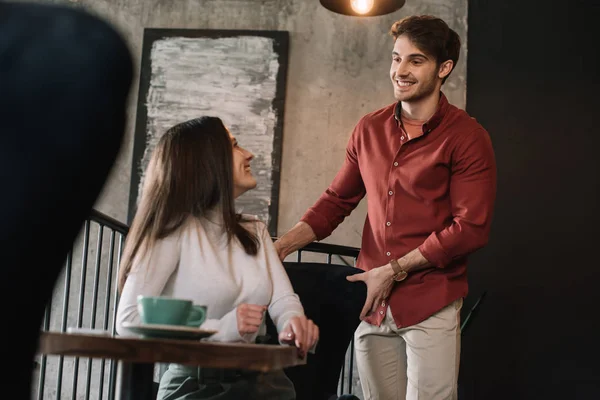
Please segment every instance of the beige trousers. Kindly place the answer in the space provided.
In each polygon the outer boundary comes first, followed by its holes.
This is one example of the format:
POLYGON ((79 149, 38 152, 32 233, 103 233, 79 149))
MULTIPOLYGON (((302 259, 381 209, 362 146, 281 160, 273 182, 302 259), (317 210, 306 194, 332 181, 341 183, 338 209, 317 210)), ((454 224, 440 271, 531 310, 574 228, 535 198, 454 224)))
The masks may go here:
POLYGON ((365 400, 456 400, 460 355, 460 311, 463 299, 459 299, 422 322, 399 330, 395 324, 389 308, 380 327, 362 321, 355 333, 355 345, 357 365, 365 400))

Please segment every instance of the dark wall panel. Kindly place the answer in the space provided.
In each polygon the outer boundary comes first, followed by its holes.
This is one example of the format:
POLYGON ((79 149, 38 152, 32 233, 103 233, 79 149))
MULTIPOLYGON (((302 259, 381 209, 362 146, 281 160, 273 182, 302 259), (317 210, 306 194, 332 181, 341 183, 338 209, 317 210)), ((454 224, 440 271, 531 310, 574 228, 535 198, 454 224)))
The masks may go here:
POLYGON ((600 130, 596 120, 600 117, 599 84, 597 59, 600 21, 598 1, 573 1, 554 4, 532 0, 470 0, 468 24, 467 110, 487 128, 493 140, 498 164, 498 191, 496 211, 489 245, 471 258, 469 276, 471 293, 463 311, 463 315, 482 292, 488 293, 463 338, 460 384, 462 399, 600 399, 600 269, 599 242, 600 219, 598 194, 599 178, 600 130))

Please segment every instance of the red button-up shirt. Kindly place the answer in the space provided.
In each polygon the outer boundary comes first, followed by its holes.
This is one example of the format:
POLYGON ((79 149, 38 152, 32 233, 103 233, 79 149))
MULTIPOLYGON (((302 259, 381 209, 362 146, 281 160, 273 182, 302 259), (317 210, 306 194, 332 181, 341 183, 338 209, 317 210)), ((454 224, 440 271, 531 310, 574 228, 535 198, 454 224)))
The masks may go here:
POLYGON ((387 302, 380 303, 376 313, 368 317, 367 321, 380 326, 389 303, 397 327, 405 327, 419 323, 455 300, 467 295, 467 256, 487 243, 490 229, 496 192, 496 164, 491 140, 485 129, 464 111, 448 103, 442 92, 436 114, 423 125, 423 135, 409 140, 402 126, 398 102, 364 116, 357 124, 348 143, 346 159, 331 185, 301 219, 310 225, 319 240, 328 236, 352 211, 366 194, 368 198, 368 209, 357 266, 365 271, 388 264, 392 258, 398 259, 416 248, 436 267, 413 272, 402 282, 396 283, 387 302))

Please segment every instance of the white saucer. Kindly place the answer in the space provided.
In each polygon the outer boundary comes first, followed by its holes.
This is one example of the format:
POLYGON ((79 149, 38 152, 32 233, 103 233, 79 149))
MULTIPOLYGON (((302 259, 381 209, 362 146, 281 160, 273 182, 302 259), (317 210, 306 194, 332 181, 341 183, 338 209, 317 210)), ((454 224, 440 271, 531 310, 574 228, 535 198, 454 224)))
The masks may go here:
POLYGON ((199 339, 212 336, 214 334, 218 331, 206 330, 194 327, 171 325, 149 324, 124 322, 123 327, 131 332, 144 336, 142 337, 161 338, 184 339, 199 339))

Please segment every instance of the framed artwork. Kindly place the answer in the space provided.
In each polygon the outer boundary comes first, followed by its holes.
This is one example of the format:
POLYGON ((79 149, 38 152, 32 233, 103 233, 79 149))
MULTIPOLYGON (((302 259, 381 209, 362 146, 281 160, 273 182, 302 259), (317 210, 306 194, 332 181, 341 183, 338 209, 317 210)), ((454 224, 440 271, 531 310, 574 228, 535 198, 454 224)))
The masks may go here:
POLYGON ((285 31, 213 30, 183 29, 148 29, 144 31, 133 154, 128 219, 131 223, 136 208, 144 177, 143 175, 151 153, 160 136, 173 125, 199 116, 208 115, 219 117, 243 146, 255 155, 252 165, 253 172, 258 182, 257 188, 246 193, 236 200, 236 208, 239 212, 256 215, 266 222, 271 236, 277 236, 277 225, 284 108, 288 58, 289 34, 285 31))

